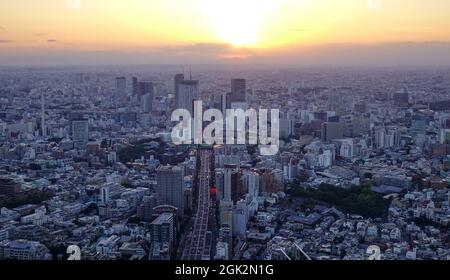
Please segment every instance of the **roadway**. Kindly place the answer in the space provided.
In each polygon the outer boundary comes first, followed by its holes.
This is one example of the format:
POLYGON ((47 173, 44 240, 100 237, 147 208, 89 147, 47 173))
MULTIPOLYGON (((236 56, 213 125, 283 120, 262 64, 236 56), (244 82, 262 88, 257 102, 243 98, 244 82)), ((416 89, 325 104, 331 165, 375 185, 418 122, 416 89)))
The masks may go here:
POLYGON ((197 211, 194 217, 194 223, 187 236, 185 246, 183 249, 182 260, 209 260, 211 257, 211 248, 212 244, 211 239, 212 233, 208 229, 208 224, 210 212, 210 193, 211 171, 211 160, 212 150, 198 149, 200 163, 199 167, 197 211))

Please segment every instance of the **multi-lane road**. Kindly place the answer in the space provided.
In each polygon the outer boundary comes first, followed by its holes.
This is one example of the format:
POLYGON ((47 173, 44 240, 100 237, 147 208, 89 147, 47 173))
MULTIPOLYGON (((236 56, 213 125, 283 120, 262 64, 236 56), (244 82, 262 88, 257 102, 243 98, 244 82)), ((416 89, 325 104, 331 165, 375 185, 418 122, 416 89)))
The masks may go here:
POLYGON ((212 235, 211 231, 208 231, 208 221, 210 213, 210 195, 211 173, 211 161, 212 151, 205 149, 198 149, 200 164, 199 162, 198 185, 198 191, 197 210, 195 216, 193 217, 194 221, 191 229, 187 236, 185 246, 183 249, 182 260, 209 260, 211 257, 212 235))

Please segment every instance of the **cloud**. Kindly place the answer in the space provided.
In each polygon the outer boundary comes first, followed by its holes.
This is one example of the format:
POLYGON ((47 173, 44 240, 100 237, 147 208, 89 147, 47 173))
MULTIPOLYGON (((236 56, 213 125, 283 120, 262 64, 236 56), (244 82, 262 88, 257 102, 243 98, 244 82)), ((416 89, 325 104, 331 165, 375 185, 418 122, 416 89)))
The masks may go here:
POLYGON ((204 43, 166 47, 157 47, 135 50, 109 50, 85 51, 72 49, 38 48, 18 48, 12 49, 0 48, 0 65, 58 65, 62 66, 73 65, 138 65, 149 64, 188 65, 211 64, 223 64, 270 65, 279 67, 340 66, 375 66, 379 67, 388 66, 450 66, 450 42, 428 42, 424 43, 404 42, 396 43, 364 44, 338 44, 308 45, 294 45, 270 49, 260 49, 236 48, 227 44, 216 44, 204 43))
POLYGON ((54 39, 48 39, 47 42, 50 43, 55 43, 60 42, 58 40, 54 39))
POLYGON ((4 27, 0 26, 0 30, 5 30, 4 27))
POLYGON ((398 42, 396 43, 362 44, 332 44, 301 46, 292 46, 276 50, 271 53, 263 54, 257 57, 261 63, 269 63, 275 61, 280 65, 299 66, 385 66, 431 66, 435 65, 440 66, 450 66, 450 42, 398 42))
POLYGON ((0 43, 11 43, 14 42, 10 40, 0 39, 0 43))
POLYGON ((432 31, 433 30, 429 27, 425 26, 392 26, 387 28, 391 30, 392 31, 402 33, 423 33, 432 31))
POLYGON ((230 51, 231 48, 232 50, 232 46, 228 44, 214 43, 198 43, 196 44, 187 45, 172 47, 164 47, 160 49, 163 52, 171 53, 176 54, 219 54, 230 51))
POLYGON ((204 63, 219 62, 224 60, 228 60, 241 59, 250 57, 254 54, 250 49, 242 47, 235 47, 229 44, 219 43, 197 43, 195 44, 185 45, 174 47, 167 47, 159 48, 158 52, 162 59, 164 56, 170 60, 175 58, 178 60, 190 63, 204 63))

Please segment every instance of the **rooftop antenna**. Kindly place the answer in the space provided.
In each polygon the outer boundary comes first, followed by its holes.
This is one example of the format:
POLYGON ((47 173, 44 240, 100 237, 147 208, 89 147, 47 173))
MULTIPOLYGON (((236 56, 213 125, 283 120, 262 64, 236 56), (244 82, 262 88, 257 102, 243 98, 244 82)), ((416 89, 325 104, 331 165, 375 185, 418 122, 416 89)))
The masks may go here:
POLYGON ((192 70, 190 65, 189 69, 190 67, 190 80, 192 80, 192 70))

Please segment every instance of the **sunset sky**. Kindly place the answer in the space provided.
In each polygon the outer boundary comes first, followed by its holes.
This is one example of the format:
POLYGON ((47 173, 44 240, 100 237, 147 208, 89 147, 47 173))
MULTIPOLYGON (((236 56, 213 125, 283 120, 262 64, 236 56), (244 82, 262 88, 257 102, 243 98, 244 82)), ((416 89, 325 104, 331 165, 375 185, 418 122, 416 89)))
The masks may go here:
POLYGON ((143 0, 81 0, 81 9, 71 9, 66 0, 5 0, 0 2, 0 63, 10 65, 21 64, 108 63, 208 63, 234 61, 242 61, 270 63, 277 62, 284 63, 293 62, 290 58, 295 57, 301 62, 314 64, 314 57, 319 64, 325 59, 345 59, 363 64, 379 61, 375 55, 391 56, 399 53, 399 63, 422 64, 450 64, 450 0, 382 0, 379 9, 368 0, 143 0), (404 55, 409 51, 418 56, 410 61, 404 55), (360 59, 355 61, 351 53, 360 59))

